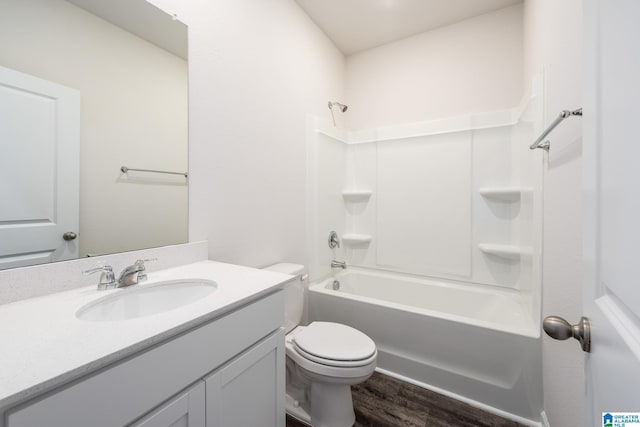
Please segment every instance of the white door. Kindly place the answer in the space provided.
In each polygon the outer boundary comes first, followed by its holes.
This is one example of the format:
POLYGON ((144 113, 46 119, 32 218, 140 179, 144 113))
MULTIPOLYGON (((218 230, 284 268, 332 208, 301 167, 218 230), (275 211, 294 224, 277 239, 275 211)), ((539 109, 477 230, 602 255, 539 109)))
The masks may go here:
MULTIPOLYGON (((63 235, 68 232, 78 233, 80 111, 80 95, 78 91, 38 78, 0 66, 0 269, 74 258, 78 257, 78 240, 64 240, 63 235)), ((74 237, 67 234, 67 239, 74 237)))
MULTIPOLYGON (((585 0, 585 91, 583 125, 583 150, 585 218, 585 255, 584 314, 591 320, 592 336, 592 347, 586 361, 587 403, 589 425, 604 427, 603 413, 628 412, 640 413, 640 97, 640 0, 585 0)), ((625 423, 627 427, 640 425, 639 419, 636 423, 625 423)))

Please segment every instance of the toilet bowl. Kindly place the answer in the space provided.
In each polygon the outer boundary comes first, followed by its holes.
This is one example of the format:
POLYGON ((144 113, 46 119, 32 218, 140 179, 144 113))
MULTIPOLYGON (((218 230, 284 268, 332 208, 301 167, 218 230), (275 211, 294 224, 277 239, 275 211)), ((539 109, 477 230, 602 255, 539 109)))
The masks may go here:
POLYGON ((355 421, 350 387, 368 379, 376 369, 377 351, 374 341, 363 333, 346 325, 330 322, 313 322, 306 326, 300 326, 304 296, 303 266, 292 264, 277 264, 266 269, 294 275, 297 279, 285 285, 286 350, 287 366, 286 372, 287 412, 315 427, 351 427, 355 421))

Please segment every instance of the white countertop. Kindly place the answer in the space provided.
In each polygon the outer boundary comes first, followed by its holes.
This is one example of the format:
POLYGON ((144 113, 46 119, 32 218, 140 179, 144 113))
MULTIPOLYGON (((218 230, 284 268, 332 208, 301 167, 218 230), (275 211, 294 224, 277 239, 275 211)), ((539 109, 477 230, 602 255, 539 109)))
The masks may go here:
POLYGON ((148 274, 148 280, 132 287, 98 292, 95 285, 0 306, 0 408, 7 407, 71 381, 230 311, 275 290, 293 277, 289 275, 210 261, 204 261, 148 274), (193 303, 158 314, 120 321, 84 321, 77 319, 75 315, 79 308, 88 303, 112 294, 151 285, 157 282, 178 279, 207 279, 217 282, 217 291, 193 303))

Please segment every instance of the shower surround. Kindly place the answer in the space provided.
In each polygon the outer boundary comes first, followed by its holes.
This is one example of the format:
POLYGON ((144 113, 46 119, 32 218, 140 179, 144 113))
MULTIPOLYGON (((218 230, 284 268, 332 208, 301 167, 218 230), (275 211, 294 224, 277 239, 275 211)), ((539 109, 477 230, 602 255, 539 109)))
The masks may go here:
POLYGON ((310 290, 309 320, 332 320, 353 326, 373 337, 380 350, 379 370, 525 422, 537 423, 542 405, 540 338, 542 153, 529 151, 528 146, 541 126, 541 83, 534 83, 532 94, 518 108, 354 132, 343 131, 313 116, 307 120, 307 194, 310 290), (342 246, 330 249, 326 243, 330 231, 336 229, 342 246), (346 271, 329 268, 332 260, 347 261, 346 271), (340 281, 340 288, 334 289, 334 280, 340 281))

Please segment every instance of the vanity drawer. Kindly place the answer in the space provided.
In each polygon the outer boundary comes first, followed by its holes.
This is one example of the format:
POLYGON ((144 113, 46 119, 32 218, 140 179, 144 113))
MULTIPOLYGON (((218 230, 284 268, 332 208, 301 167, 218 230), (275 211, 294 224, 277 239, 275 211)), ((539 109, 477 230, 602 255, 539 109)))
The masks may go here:
POLYGON ((102 369, 99 373, 86 377, 8 412, 6 427, 31 427, 43 425, 73 427, 123 426, 130 423, 206 375, 261 339, 281 327, 284 322, 284 302, 282 290, 214 320, 200 327, 116 364, 102 369))

